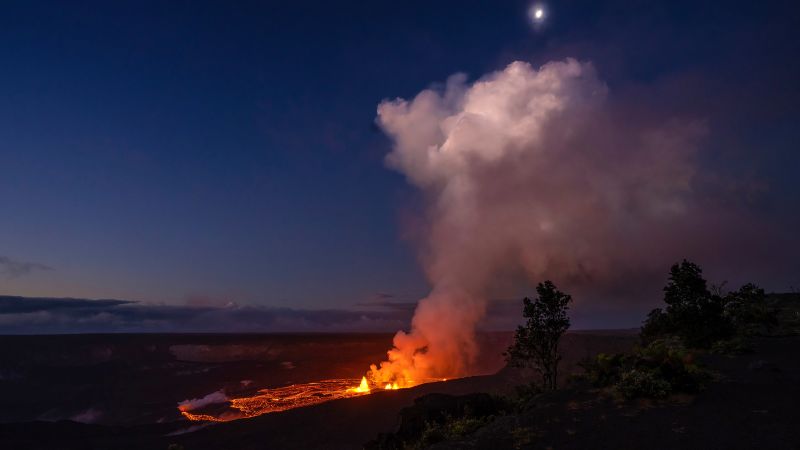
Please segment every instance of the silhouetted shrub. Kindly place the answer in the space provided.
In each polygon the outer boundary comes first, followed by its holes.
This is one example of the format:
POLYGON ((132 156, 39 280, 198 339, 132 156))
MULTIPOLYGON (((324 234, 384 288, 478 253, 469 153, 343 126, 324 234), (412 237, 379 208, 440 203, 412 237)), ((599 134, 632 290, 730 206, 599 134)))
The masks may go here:
POLYGON ((418 440, 403 443, 401 448, 404 450, 413 450, 429 448, 431 445, 442 442, 461 438, 470 435, 489 422, 493 418, 489 417, 473 417, 469 416, 461 417, 448 417, 441 421, 435 421, 427 422, 423 431, 418 440))
POLYGON ((513 395, 506 398, 506 409, 519 412, 524 411, 534 405, 534 401, 543 391, 539 385, 532 383, 515 386, 515 390, 513 395))
POLYGON ((454 396, 443 394, 428 394, 414 400, 414 405, 402 409, 400 415, 400 424, 396 433, 381 433, 376 440, 364 444, 367 450, 401 450, 426 448, 438 442, 454 439, 468 435, 494 419, 496 415, 506 412, 510 409, 507 400, 484 393, 476 393, 460 396, 454 396))
POLYGON ((729 339, 719 340, 712 345, 710 351, 715 354, 730 355, 739 355, 749 353, 753 351, 751 343, 749 339, 741 335, 737 335, 729 339))
POLYGON ((771 335, 787 336, 796 335, 800 335, 800 291, 794 293, 774 294, 770 294, 766 299, 770 308, 774 311, 776 326, 770 332, 771 335))
POLYGON ((601 387, 608 386, 614 383, 619 379, 621 369, 625 364, 625 360, 631 356, 619 353, 609 354, 601 353, 592 358, 586 359, 578 364, 584 371, 583 378, 596 387, 601 387))
POLYGON ((637 397, 662 398, 672 393, 681 392, 693 393, 701 389, 710 378, 710 374, 695 363, 693 354, 686 349, 677 338, 657 340, 642 348, 638 348, 631 354, 599 354, 595 358, 584 361, 581 365, 584 369, 584 378, 597 387, 611 387, 615 393, 626 399, 637 397))
POLYGON ((624 398, 629 399, 638 397, 657 398, 655 399, 666 397, 671 392, 672 388, 669 382, 650 371, 633 369, 622 373, 619 381, 614 386, 615 391, 624 398))
POLYGON ((777 325, 777 312, 767 304, 764 290, 753 284, 749 283, 742 286, 739 290, 731 292, 724 297, 724 314, 739 335, 748 336, 769 334, 777 325))
POLYGON ((696 392, 703 387, 710 378, 710 374, 696 363, 694 354, 685 348, 679 339, 668 338, 655 341, 635 353, 635 368, 653 371, 660 377, 668 381, 673 392, 686 392, 691 393, 696 392))

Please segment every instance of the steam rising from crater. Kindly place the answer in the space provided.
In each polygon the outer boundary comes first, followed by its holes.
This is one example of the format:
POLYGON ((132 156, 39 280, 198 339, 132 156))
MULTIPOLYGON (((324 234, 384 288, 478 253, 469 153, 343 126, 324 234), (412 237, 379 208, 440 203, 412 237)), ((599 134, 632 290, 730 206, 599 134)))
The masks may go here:
POLYGON ((377 383, 396 381, 406 385, 422 379, 467 375, 477 353, 475 330, 486 311, 487 297, 522 275, 536 281, 544 276, 573 286, 613 284, 620 267, 649 267, 651 244, 671 223, 681 220, 688 207, 697 141, 704 129, 696 123, 661 121, 651 125, 637 117, 623 114, 611 105, 608 88, 597 76, 591 64, 569 59, 546 64, 537 70, 525 62, 516 62, 469 85, 462 74, 451 76, 442 90, 423 90, 412 100, 383 101, 379 106, 377 122, 394 143, 386 162, 422 192, 426 203, 420 256, 433 290, 419 302, 409 332, 398 331, 386 362, 370 370, 377 383))

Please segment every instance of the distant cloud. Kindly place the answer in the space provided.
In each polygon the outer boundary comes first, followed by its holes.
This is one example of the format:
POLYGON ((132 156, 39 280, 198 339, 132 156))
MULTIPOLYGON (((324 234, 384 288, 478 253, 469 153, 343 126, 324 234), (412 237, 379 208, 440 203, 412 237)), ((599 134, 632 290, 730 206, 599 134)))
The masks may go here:
POLYGON ((385 301, 368 301, 357 303, 357 306, 399 311, 413 311, 416 306, 417 302, 403 302, 395 301, 397 302, 385 301))
POLYGON ((384 292, 378 292, 371 295, 367 300, 361 301, 356 304, 359 306, 380 306, 384 305, 392 300, 398 298, 395 294, 384 292))
POLYGON ((374 310, 412 311, 416 306, 418 297, 410 297, 407 295, 400 295, 384 292, 377 292, 365 300, 356 303, 355 306, 360 307, 365 307, 374 310))
POLYGON ((67 314, 83 314, 103 311, 116 306, 136 303, 131 301, 107 299, 94 300, 70 298, 34 298, 15 296, 0 296, 0 316, 14 314, 27 314, 39 312, 46 312, 61 311, 67 314))
MULTIPOLYGON (((351 309, 312 310, 241 305, 233 303, 204 306, 151 304, 119 299, 39 298, 12 296, 0 296, 0 334, 123 333, 158 332, 212 332, 216 333, 241 332, 390 332, 408 328, 416 303, 409 301, 362 302, 351 309)), ((486 318, 478 328, 490 331, 513 330, 522 320, 522 299, 491 299, 488 303, 486 318)), ((615 309, 587 314, 573 313, 573 324, 576 329, 607 327, 623 328, 637 324, 643 313, 637 310, 621 316, 615 309)), ((0 373, 0 378, 14 375, 0 373)))
POLYGON ((362 310, 331 309, 325 310, 311 310, 254 306, 241 306, 232 302, 221 306, 159 305, 112 299, 96 300, 69 298, 32 298, 9 296, 0 296, 0 331, 5 334, 105 333, 110 332, 328 332, 346 331, 367 332, 391 331, 408 326, 412 309, 362 310))
POLYGON ((49 271, 54 269, 49 266, 40 263, 21 261, 10 258, 6 256, 0 256, 0 276, 8 278, 14 278, 26 275, 36 271, 49 271))

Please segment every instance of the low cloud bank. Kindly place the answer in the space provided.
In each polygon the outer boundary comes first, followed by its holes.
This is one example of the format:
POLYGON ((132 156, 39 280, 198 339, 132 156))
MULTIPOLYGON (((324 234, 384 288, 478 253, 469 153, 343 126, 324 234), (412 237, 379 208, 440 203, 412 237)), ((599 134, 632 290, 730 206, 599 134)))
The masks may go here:
POLYGON ((407 326, 412 312, 411 308, 397 309, 379 306, 361 310, 334 309, 312 310, 255 306, 243 306, 232 303, 225 306, 158 305, 122 300, 98 300, 67 298, 31 298, 11 296, 0 296, 0 334, 118 333, 157 332, 384 332, 407 326))
MULTIPOLYGON (((231 303, 225 306, 195 306, 155 305, 115 299, 96 300, 73 298, 31 298, 15 296, 0 296, 0 334, 121 333, 154 332, 212 332, 216 333, 239 332, 390 332, 409 326, 416 302, 393 301, 357 303, 353 310, 343 309, 311 310, 254 306, 242 306, 231 303)), ((512 330, 521 320, 521 299, 498 299, 489 302, 486 320, 481 328, 488 331, 512 330)), ((591 328, 599 325, 579 318, 578 328, 591 328)), ((637 325, 638 317, 631 322, 620 322, 619 327, 637 325)), ((286 362, 288 368, 292 363, 286 362)))

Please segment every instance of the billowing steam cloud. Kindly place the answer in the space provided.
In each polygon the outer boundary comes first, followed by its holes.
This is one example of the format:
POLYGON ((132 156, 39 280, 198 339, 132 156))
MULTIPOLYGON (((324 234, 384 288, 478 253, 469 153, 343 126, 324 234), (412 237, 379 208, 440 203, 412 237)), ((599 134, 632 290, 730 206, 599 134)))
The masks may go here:
POLYGON ((395 143, 387 161, 425 195, 426 213, 422 259, 433 291, 418 304, 409 333, 397 332, 386 362, 371 370, 377 382, 417 380, 467 374, 476 355, 475 328, 484 315, 489 293, 522 275, 538 281, 543 275, 571 286, 612 284, 620 266, 647 265, 658 235, 684 216, 689 206, 697 140, 704 132, 698 123, 667 122, 649 126, 644 119, 619 114, 609 103, 607 86, 599 80, 592 65, 570 59, 546 64, 538 70, 518 61, 469 85, 463 75, 451 76, 443 90, 424 90, 412 100, 383 101, 378 108, 378 123, 395 143))

